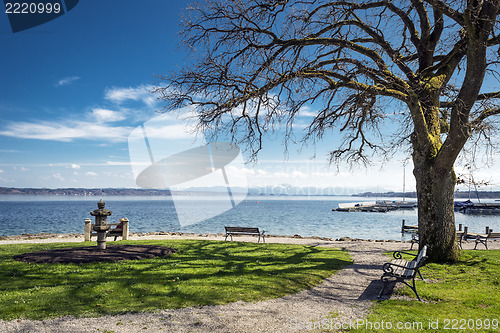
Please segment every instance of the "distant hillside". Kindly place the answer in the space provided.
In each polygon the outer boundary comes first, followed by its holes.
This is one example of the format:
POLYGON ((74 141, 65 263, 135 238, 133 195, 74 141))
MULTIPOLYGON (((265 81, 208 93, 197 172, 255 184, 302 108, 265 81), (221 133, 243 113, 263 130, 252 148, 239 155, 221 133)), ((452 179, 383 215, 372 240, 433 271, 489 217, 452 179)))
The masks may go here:
MULTIPOLYGON (((188 195, 202 195, 206 194, 217 195, 227 194, 227 187, 222 187, 189 188, 181 191, 175 191, 156 189, 113 188, 94 189, 80 188, 59 188, 55 189, 43 188, 14 188, 0 187, 0 195, 39 195, 62 196, 169 196, 173 194, 188 195)), ((282 184, 283 185, 245 188, 232 188, 232 193, 245 193, 246 192, 250 195, 273 196, 334 196, 343 192, 342 189, 327 187, 329 188, 315 188, 313 187, 305 188, 282 184)), ((404 194, 401 192, 387 192, 383 193, 371 192, 365 192, 351 195, 355 197, 363 197, 386 198, 397 197, 416 198, 416 192, 408 192, 404 194)), ((478 191, 479 198, 488 199, 496 199, 500 198, 500 191, 478 191)), ((469 198, 469 192, 455 192, 455 198, 465 199, 469 198)), ((477 198, 475 192, 471 192, 470 197, 474 199, 477 198)))
POLYGON ((170 196, 171 192, 168 190, 142 189, 118 188, 91 189, 79 188, 61 188, 57 189, 39 188, 12 188, 0 187, 0 195, 50 195, 73 196, 101 196, 105 195, 120 196, 132 195, 153 196, 170 196))
MULTIPOLYGON (((95 196, 110 195, 117 196, 124 195, 147 196, 170 196, 171 193, 189 195, 201 195, 209 193, 215 195, 227 194, 227 187, 221 186, 216 186, 212 187, 195 187, 182 190, 166 190, 144 189, 122 188, 89 189, 83 188, 60 188, 56 189, 42 188, 12 188, 0 187, 0 195, 54 195, 77 196, 95 196)), ((231 187, 231 193, 247 193, 250 195, 275 196, 328 196, 341 194, 346 196, 351 194, 355 191, 351 190, 346 193, 346 189, 329 187, 324 188, 310 187, 298 187, 287 184, 282 184, 271 186, 260 186, 247 188, 241 187, 231 187)))
MULTIPOLYGON (((455 198, 464 199, 469 199, 467 198, 476 199, 478 195, 480 199, 495 199, 500 198, 500 191, 478 191, 476 196, 476 192, 455 192, 455 198)), ((376 197, 380 198, 389 197, 397 197, 416 198, 416 192, 409 192, 405 193, 401 192, 389 192, 383 193, 366 192, 362 193, 351 195, 357 197, 376 197)))

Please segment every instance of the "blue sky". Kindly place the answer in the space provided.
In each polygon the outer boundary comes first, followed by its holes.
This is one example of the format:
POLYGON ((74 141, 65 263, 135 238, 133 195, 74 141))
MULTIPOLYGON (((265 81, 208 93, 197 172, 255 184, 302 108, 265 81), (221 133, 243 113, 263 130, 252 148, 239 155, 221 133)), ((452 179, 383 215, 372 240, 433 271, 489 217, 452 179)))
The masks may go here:
MULTIPOLYGON (((187 56, 178 47, 181 13, 188 3, 184 1, 150 0, 146 2, 115 0, 84 0, 68 13, 50 22, 28 30, 12 33, 6 13, 0 13, 0 39, 2 47, 0 58, 0 187, 87 187, 91 188, 114 187, 136 187, 129 156, 128 137, 135 128, 156 116, 160 106, 149 92, 156 74, 163 74, 184 64, 187 56)), ((372 167, 350 170, 343 166, 340 170, 327 166, 325 154, 329 146, 326 142, 317 146, 317 159, 309 160, 313 153, 309 148, 297 153, 293 146, 289 158, 285 163, 280 140, 278 135, 275 141, 270 140, 266 143, 258 164, 245 165, 239 172, 252 185, 292 184, 298 186, 330 186, 357 191, 374 190, 402 190, 403 164, 401 156, 382 167, 376 160, 372 167)), ((406 169, 407 189, 412 190, 414 185, 410 164, 406 169)), ((336 194, 348 193, 340 190, 336 194)))

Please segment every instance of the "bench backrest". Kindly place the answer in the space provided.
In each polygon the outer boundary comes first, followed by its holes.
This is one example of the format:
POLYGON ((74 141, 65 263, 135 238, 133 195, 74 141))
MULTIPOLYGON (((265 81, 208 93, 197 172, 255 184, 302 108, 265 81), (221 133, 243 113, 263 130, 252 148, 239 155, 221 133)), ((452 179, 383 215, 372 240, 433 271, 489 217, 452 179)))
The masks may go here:
POLYGON ((117 225, 116 223, 116 227, 114 228, 109 229, 108 233, 111 234, 122 234, 123 232, 123 222, 120 221, 117 225))
POLYGON ((488 238, 500 238, 500 233, 495 233, 491 232, 488 236, 488 238))
POLYGON ((415 260, 417 266, 421 266, 423 262, 423 261, 426 257, 427 245, 425 245, 420 251, 418 255, 415 260))
POLYGON ((260 233, 259 230, 259 228, 239 227, 225 227, 226 232, 230 232, 251 233, 256 233, 256 234, 260 233))

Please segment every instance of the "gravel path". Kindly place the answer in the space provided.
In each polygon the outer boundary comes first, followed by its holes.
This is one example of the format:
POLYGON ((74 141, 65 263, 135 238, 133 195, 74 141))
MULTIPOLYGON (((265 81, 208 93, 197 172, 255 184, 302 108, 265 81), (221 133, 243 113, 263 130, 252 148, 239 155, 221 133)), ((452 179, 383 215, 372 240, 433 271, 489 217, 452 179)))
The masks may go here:
MULTIPOLYGON (((354 263, 326 280, 317 287, 277 299, 252 303, 240 302, 223 305, 167 310, 156 313, 129 314, 96 318, 80 318, 66 317, 41 321, 24 320, 0 321, 0 332, 132 332, 296 332, 307 331, 315 322, 328 319, 327 326, 336 327, 364 317, 375 299, 381 287, 381 265, 389 259, 382 252, 408 249, 408 243, 395 242, 349 241, 344 242, 308 239, 280 238, 269 238, 267 242, 293 243, 344 248, 351 253, 354 263)), ((214 236, 207 239, 219 239, 214 236)))

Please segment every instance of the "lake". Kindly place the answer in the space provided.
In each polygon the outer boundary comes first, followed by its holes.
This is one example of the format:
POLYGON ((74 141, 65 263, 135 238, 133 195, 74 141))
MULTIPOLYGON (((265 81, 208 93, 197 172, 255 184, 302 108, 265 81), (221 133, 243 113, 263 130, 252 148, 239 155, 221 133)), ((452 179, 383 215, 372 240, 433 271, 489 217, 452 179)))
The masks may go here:
MULTIPOLYGON (((373 198, 331 196, 317 197, 280 197, 264 196, 248 197, 234 208, 224 213, 195 224, 181 226, 177 217, 174 203, 170 197, 111 196, 103 198, 106 203, 106 208, 112 211, 112 215, 108 218, 108 222, 117 223, 119 218, 126 217, 130 220, 130 232, 164 231, 169 232, 224 233, 224 226, 243 226, 258 227, 266 231, 266 234, 287 235, 316 236, 336 238, 347 236, 352 238, 396 240, 408 240, 410 236, 401 234, 401 222, 404 218, 408 224, 417 224, 417 210, 402 210, 385 213, 355 212, 338 212, 332 211, 339 203, 365 201, 373 201, 373 198)), ((9 195, 0 197, 0 236, 28 233, 84 233, 84 219, 93 217, 88 213, 97 208, 97 203, 101 198, 76 196, 23 196, 9 195)), ((456 225, 460 223, 469 227, 469 232, 482 232, 488 226, 496 231, 500 231, 500 216, 465 215, 461 213, 456 213, 456 225)), ((187 202, 195 208, 199 205, 217 205, 221 202, 215 197, 195 198, 186 198, 187 202)))

